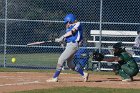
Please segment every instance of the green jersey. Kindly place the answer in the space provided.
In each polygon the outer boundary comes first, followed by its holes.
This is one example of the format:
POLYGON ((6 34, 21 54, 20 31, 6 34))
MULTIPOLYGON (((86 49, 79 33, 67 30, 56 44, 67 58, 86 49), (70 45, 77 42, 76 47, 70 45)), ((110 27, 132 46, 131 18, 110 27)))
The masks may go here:
POLYGON ((130 67, 134 68, 138 68, 138 66, 135 60, 132 56, 132 55, 126 52, 122 52, 120 56, 119 57, 123 60, 119 63, 122 65, 125 64, 129 64, 130 67))

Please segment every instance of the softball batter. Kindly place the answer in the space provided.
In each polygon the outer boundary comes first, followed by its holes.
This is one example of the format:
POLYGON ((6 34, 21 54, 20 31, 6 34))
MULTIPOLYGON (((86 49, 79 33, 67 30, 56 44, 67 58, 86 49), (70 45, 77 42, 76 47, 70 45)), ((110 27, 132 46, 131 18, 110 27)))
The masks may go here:
POLYGON ((58 42, 63 42, 65 39, 66 44, 67 42, 66 47, 64 51, 60 56, 58 60, 58 61, 55 74, 54 74, 53 78, 52 78, 46 81, 49 82, 58 82, 58 77, 62 69, 63 65, 63 64, 66 60, 67 62, 68 67, 77 72, 83 77, 83 81, 86 82, 88 79, 89 74, 84 72, 83 72, 82 68, 79 67, 74 65, 72 61, 73 59, 73 57, 77 50, 78 50, 79 44, 82 41, 83 37, 83 32, 82 27, 80 23, 80 22, 77 21, 75 15, 71 14, 67 14, 64 19, 64 24, 66 24, 66 33, 62 36, 61 37, 56 39, 55 41, 58 42))

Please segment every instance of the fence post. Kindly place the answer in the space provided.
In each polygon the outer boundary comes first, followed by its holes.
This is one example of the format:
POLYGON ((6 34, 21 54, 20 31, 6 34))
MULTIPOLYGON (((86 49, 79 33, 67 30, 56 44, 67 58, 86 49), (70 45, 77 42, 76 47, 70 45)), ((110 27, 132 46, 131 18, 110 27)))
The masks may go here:
MULTIPOLYGON (((100 0, 100 33, 99 42, 100 40, 99 45, 99 53, 101 53, 101 44, 102 32, 102 6, 103 0, 100 0)), ((100 72, 101 69, 101 62, 99 62, 99 63, 98 67, 100 72)))
POLYGON ((5 30, 4 43, 4 67, 6 67, 6 54, 7 42, 7 0, 5 0, 5 30))

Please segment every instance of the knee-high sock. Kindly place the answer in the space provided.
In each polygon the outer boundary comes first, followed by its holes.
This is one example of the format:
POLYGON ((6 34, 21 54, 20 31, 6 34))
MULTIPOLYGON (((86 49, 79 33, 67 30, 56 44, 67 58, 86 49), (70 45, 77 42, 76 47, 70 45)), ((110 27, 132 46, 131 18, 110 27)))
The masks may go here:
POLYGON ((84 76, 84 74, 83 69, 79 66, 81 65, 76 65, 75 70, 75 71, 79 73, 83 76, 84 76))
POLYGON ((84 76, 84 73, 82 69, 80 68, 76 71, 79 73, 83 76, 84 76))
POLYGON ((61 71, 60 70, 56 70, 55 74, 54 74, 53 78, 57 78, 59 75, 61 71))

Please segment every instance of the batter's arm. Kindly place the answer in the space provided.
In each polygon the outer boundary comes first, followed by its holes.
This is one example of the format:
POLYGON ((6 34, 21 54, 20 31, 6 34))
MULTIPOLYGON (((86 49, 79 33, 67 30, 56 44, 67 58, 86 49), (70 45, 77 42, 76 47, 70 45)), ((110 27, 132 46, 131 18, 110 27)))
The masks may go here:
POLYGON ((80 24, 80 22, 77 22, 76 24, 71 31, 70 31, 65 34, 64 33, 64 37, 67 37, 73 35, 75 32, 76 34, 76 30, 77 31, 80 24))
POLYGON ((73 35, 72 32, 74 30, 72 30, 63 35, 65 37, 67 37, 73 35))

